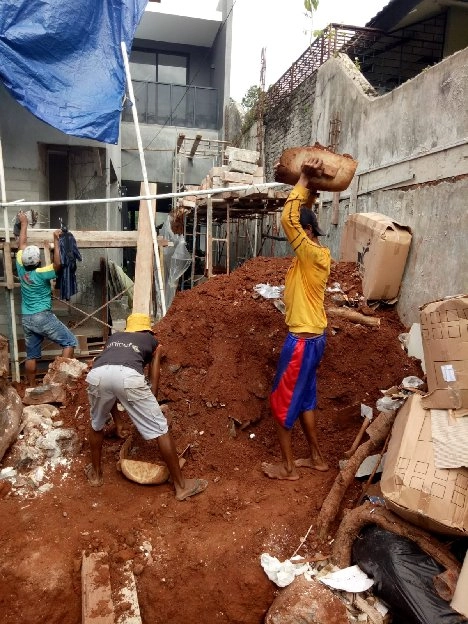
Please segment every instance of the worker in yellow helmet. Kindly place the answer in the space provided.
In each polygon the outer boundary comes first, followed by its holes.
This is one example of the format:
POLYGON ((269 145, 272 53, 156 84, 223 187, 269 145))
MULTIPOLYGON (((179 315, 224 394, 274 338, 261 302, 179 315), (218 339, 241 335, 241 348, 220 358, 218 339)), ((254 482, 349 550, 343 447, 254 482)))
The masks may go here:
POLYGON ((88 386, 91 420, 89 432, 89 439, 91 454, 91 462, 85 470, 89 483, 95 487, 103 484, 102 459, 102 448, 105 424, 111 412, 115 414, 114 409, 117 401, 121 404, 144 439, 148 440, 157 438, 158 445, 162 456, 169 470, 175 490, 176 499, 181 501, 204 491, 208 485, 206 480, 198 479, 185 479, 182 474, 174 441, 168 429, 168 423, 156 399, 160 373, 161 348, 151 328, 151 321, 148 315, 136 313, 128 317, 125 331, 116 333, 110 336, 101 355, 96 358, 86 379, 88 386), (149 364, 149 383, 145 380, 144 369, 149 364))

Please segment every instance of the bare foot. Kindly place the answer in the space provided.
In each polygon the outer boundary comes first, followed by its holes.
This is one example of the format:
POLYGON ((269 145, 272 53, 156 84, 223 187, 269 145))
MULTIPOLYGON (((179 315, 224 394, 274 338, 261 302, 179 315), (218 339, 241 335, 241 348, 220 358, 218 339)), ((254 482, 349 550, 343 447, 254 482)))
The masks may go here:
POLYGON ((185 479, 185 488, 176 493, 176 498, 179 502, 185 500, 190 497, 202 493, 206 489, 208 485, 208 481, 201 479, 185 479))
POLYGON ((295 460, 294 464, 298 467, 310 468, 315 470, 324 472, 328 470, 329 468, 328 464, 321 459, 315 460, 311 458, 303 458, 295 460))
POLYGON ((292 472, 288 472, 284 465, 282 463, 274 464, 263 462, 262 465, 262 469, 266 476, 273 479, 286 480, 292 480, 290 481, 298 480, 300 477, 298 473, 294 470, 292 472))
POLYGON ((98 487, 103 485, 103 477, 101 473, 101 475, 97 475, 93 468, 92 464, 88 464, 85 468, 84 470, 87 478, 91 486, 98 487))

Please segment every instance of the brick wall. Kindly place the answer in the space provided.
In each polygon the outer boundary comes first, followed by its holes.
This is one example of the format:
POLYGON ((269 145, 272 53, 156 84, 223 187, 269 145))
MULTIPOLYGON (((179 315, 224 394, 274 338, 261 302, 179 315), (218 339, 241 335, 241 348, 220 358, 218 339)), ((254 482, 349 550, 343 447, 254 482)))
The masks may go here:
POLYGON ((264 119, 265 133, 265 178, 267 182, 273 180, 273 166, 285 148, 296 146, 300 146, 314 144, 316 139, 312 130, 312 119, 315 96, 316 74, 314 73, 299 86, 292 94, 285 96, 285 100, 278 106, 268 111, 264 119))

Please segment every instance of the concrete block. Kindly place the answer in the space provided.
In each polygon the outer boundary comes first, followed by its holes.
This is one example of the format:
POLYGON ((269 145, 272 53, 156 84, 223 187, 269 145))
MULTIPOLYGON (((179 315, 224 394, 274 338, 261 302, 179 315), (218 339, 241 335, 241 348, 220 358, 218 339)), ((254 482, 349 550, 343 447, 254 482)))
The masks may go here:
POLYGON ((222 178, 225 183, 248 184, 252 183, 253 175, 245 173, 242 173, 234 171, 224 171, 222 178))
POLYGON ((211 188, 218 188, 223 186, 223 181, 222 177, 218 176, 214 176, 211 180, 211 188))
POLYGON ((82 581, 82 624, 115 624, 115 620, 114 607, 112 599, 109 568, 107 561, 107 553, 92 553, 87 556, 83 552, 81 573, 82 581))
POLYGON ((225 151, 228 158, 228 162, 235 161, 241 161, 253 164, 256 164, 258 160, 260 155, 258 151, 247 150, 233 147, 228 147, 225 151))
POLYGON ((218 176, 222 176, 223 171, 223 167, 214 167, 209 170, 209 174, 208 175, 213 178, 213 177, 218 176))
POLYGON ((236 172, 247 173, 253 175, 257 168, 258 165, 242 161, 232 160, 229 164, 229 170, 236 172))

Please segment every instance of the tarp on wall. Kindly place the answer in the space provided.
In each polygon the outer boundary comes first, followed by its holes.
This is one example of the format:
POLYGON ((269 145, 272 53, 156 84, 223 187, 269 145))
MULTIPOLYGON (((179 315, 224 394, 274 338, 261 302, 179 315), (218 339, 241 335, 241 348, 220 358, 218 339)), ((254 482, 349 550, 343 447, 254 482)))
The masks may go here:
POLYGON ((42 0, 36 3, 29 0, 0 0, 0 78, 15 99, 40 119, 68 134, 114 144, 118 142, 119 123, 125 88, 125 73, 121 50, 121 41, 125 42, 129 52, 135 31, 148 0, 42 0))

